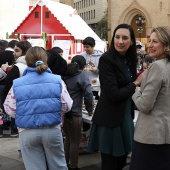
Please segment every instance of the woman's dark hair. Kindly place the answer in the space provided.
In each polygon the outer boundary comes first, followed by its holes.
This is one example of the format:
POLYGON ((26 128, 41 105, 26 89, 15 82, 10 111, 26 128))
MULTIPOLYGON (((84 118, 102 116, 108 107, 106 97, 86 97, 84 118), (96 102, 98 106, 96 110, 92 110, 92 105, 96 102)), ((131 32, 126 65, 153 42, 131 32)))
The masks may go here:
POLYGON ((86 63, 86 62, 85 58, 81 55, 77 55, 73 57, 70 64, 68 64, 67 69, 67 75, 73 76, 73 75, 81 70, 85 67, 86 63))
POLYGON ((59 53, 63 53, 63 50, 59 47, 54 47, 50 50, 52 50, 59 54, 59 53))
POLYGON ((8 41, 4 40, 0 40, 0 51, 4 51, 8 46, 8 41))
POLYGON ((18 42, 17 40, 11 40, 10 42, 9 40, 8 47, 14 48, 15 46, 18 42))
POLYGON ((113 35, 110 46, 107 52, 105 53, 111 55, 113 57, 115 57, 119 55, 117 51, 114 46, 114 42, 115 34, 117 30, 122 28, 127 29, 129 30, 132 43, 132 44, 127 51, 125 55, 127 59, 130 64, 130 66, 133 76, 137 75, 136 74, 137 60, 136 45, 136 41, 135 36, 133 29, 130 25, 126 24, 122 24, 118 25, 115 29, 113 33, 113 35))
POLYGON ((79 69, 83 69, 85 67, 86 63, 86 62, 85 58, 81 55, 77 55, 73 57, 71 61, 71 63, 75 63, 75 62, 79 65, 79 69))
POLYGON ((26 53, 30 47, 31 47, 33 46, 29 43, 31 42, 25 41, 21 41, 17 43, 16 46, 20 48, 22 51, 22 56, 26 55, 26 53))

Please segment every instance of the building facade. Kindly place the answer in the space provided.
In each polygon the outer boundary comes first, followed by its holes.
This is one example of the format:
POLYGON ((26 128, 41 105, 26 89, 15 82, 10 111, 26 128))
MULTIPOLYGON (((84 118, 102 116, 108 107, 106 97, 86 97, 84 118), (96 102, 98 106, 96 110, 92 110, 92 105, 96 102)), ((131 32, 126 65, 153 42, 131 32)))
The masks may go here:
POLYGON ((74 7, 78 12, 78 13, 83 20, 97 33, 98 33, 97 26, 98 22, 106 15, 107 9, 107 0, 99 0, 101 1, 97 0, 74 0, 74 7))
POLYGON ((108 0, 108 39, 109 43, 110 43, 113 33, 113 31, 118 24, 125 23, 132 25, 134 29, 136 37, 138 38, 145 39, 149 37, 151 29, 154 27, 159 26, 170 26, 170 0, 156 0, 152 1, 144 0, 108 0), (136 24, 136 19, 138 15, 139 14, 140 14, 144 17, 146 22, 144 26, 141 28, 143 29, 142 34, 138 34, 138 29, 139 29, 136 24))

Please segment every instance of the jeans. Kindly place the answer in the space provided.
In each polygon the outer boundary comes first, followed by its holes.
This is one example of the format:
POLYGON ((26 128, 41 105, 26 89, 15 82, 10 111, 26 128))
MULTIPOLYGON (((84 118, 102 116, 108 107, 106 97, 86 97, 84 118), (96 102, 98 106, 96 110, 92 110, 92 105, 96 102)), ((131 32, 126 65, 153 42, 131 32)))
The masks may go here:
POLYGON ((22 131, 19 135, 19 139, 22 155, 26 169, 27 170, 46 170, 48 165, 48 170, 67 170, 67 165, 65 159, 64 149, 63 142, 62 134, 60 129, 52 127, 44 127, 46 128, 29 129, 22 131))
POLYGON ((70 167, 76 168, 77 166, 78 168, 78 163, 79 149, 79 145, 81 136, 82 118, 83 117, 73 116, 73 118, 72 122, 66 118, 64 120, 63 130, 65 135, 65 140, 64 145, 66 160, 67 163, 68 165, 70 161, 70 167))

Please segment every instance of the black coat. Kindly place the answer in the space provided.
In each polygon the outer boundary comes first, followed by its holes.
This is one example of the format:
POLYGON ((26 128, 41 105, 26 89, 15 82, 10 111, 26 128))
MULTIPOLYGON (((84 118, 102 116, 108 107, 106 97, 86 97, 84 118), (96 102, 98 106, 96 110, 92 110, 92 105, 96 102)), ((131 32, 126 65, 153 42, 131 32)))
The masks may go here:
POLYGON ((53 74, 57 74, 63 76, 61 75, 65 75, 67 68, 67 63, 65 59, 64 59, 58 54, 54 51, 52 50, 47 50, 48 59, 47 63, 53 74))
MULTIPOLYGON (((15 52, 7 50, 5 51, 0 52, 0 66, 1 68, 2 64, 6 64, 7 61, 9 65, 12 65, 15 59, 14 60, 14 56, 13 53, 15 52)), ((1 82, 0 80, 0 84, 3 85, 5 84, 5 80, 4 78, 1 82)))
MULTIPOLYGON (((133 95, 134 91, 135 91, 136 85, 133 83, 129 83, 129 80, 127 72, 120 60, 120 56, 113 58, 112 56, 108 55, 102 55, 99 61, 99 66, 98 64, 99 72, 99 76, 101 87, 101 92, 100 97, 95 110, 94 115, 92 119, 93 123, 103 126, 111 127, 115 127, 120 125, 124 117, 126 100, 133 95)), ((132 109, 132 114, 134 114, 134 109, 132 106, 131 111, 132 109)))

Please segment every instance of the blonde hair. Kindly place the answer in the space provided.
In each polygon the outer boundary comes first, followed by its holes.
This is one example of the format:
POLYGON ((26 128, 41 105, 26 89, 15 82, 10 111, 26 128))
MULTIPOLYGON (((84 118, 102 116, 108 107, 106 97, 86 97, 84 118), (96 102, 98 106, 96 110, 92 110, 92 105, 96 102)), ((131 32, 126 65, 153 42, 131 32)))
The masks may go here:
POLYGON ((162 26, 154 28, 153 28, 151 32, 151 33, 155 32, 157 34, 158 38, 164 45, 164 47, 165 57, 168 58, 169 62, 170 60, 170 27, 166 26, 164 26, 160 27, 162 26))
POLYGON ((45 50, 40 47, 34 46, 36 47, 31 47, 27 52, 25 57, 26 63, 27 61, 27 66, 32 67, 36 67, 36 71, 40 74, 46 71, 48 67, 47 64, 47 55, 45 50), (42 63, 36 66, 36 62, 38 61, 42 61, 42 63))

